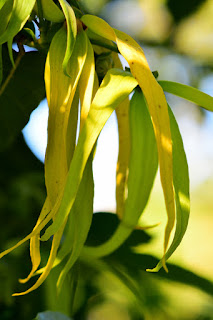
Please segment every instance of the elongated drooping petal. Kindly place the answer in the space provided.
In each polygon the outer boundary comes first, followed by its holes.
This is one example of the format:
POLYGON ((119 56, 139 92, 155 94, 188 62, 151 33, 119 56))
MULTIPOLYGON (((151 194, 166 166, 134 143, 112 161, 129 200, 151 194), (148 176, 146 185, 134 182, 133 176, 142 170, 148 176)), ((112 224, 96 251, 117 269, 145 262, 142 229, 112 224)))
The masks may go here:
MULTIPOLYGON (((22 283, 26 283, 34 274, 38 268, 40 264, 41 260, 40 249, 40 231, 39 233, 32 237, 31 236, 30 243, 30 253, 32 265, 32 269, 28 276, 24 279, 19 279, 19 282, 22 283)), ((47 197, 44 204, 41 212, 38 219, 36 224, 33 230, 35 230, 44 219, 50 211, 51 210, 51 206, 48 197, 47 197)))
POLYGON ((60 274, 57 284, 59 291, 61 290, 64 281, 67 274, 70 270, 80 255, 88 234, 91 225, 93 213, 93 208, 94 186, 93 178, 92 165, 93 155, 91 154, 87 162, 81 182, 78 191, 77 195, 69 216, 72 222, 72 229, 73 237, 71 245, 72 249, 70 256, 68 260, 60 274))
POLYGON ((133 78, 129 72, 125 72, 117 69, 111 69, 107 74, 96 94, 92 104, 87 118, 81 131, 76 149, 72 160, 67 178, 62 200, 60 208, 53 223, 46 231, 42 239, 46 240, 58 230, 64 222, 68 215, 73 205, 83 174, 87 161, 97 139, 103 127, 115 108, 127 97, 137 84, 137 81, 133 78))
POLYGON ((101 245, 96 247, 84 247, 82 254, 86 256, 102 257, 109 254, 115 250, 126 240, 137 225, 138 221, 146 206, 151 192, 158 165, 157 150, 153 127, 143 94, 136 90, 130 102, 130 144, 131 148, 129 165, 128 188, 128 196, 125 204, 123 217, 118 227, 111 238, 108 241, 101 245))
MULTIPOLYGON (((49 108, 48 129, 48 141, 45 160, 45 181, 48 195, 52 204, 53 204, 64 186, 68 170, 67 158, 69 157, 67 147, 67 132, 70 110, 78 81, 85 62, 87 51, 87 39, 84 31, 80 32, 77 36, 71 60, 68 62, 67 69, 71 77, 66 76, 63 71, 62 66, 65 53, 67 40, 66 31, 64 27, 62 27, 53 38, 48 55, 45 70, 45 80, 48 104, 49 108)), ((69 141, 70 144, 75 143, 75 137, 73 137, 74 141, 69 141)))
POLYGON ((79 80, 79 93, 81 105, 80 127, 80 131, 81 130, 84 124, 89 112, 93 96, 93 92, 95 75, 95 67, 94 54, 92 46, 88 38, 87 37, 88 46, 87 55, 83 70, 81 76, 79 80))
MULTIPOLYGON (((182 138, 179 130, 178 125, 172 112, 169 107, 169 113, 171 126, 171 130, 173 143, 173 165, 174 185, 176 201, 176 205, 177 217, 175 234, 172 242, 165 256, 166 260, 170 257, 179 245, 186 231, 188 224, 190 210, 189 187, 189 175, 187 161, 183 144, 182 138)), ((157 272, 162 266, 162 261, 160 261, 157 266, 153 269, 147 271, 157 272)))
MULTIPOLYGON (((64 74, 62 66, 66 48, 67 41, 66 34, 66 30, 63 26, 55 36, 52 42, 47 59, 45 70, 45 75, 46 91, 49 108, 48 146, 47 148, 45 166, 45 180, 47 188, 47 198, 35 227, 31 233, 13 247, 3 252, 0 256, 1 257, 13 250, 30 238, 30 251, 32 262, 32 269, 29 275, 26 279, 20 280, 25 283, 34 274, 40 263, 40 232, 50 220, 54 219, 55 215, 58 211, 59 206, 62 198, 62 193, 68 171, 68 157, 71 160, 74 151, 67 147, 67 137, 67 132, 69 121, 70 110, 78 81, 86 58, 87 46, 86 36, 83 30, 78 34, 73 53, 73 60, 69 62, 68 67, 73 75, 72 80, 64 74), (58 147, 62 147, 58 153, 58 147)), ((51 256, 47 266, 43 270, 44 274, 33 288, 37 288, 45 279, 53 265, 56 256, 59 243, 63 232, 61 228, 55 235, 55 241, 52 242, 51 256)), ((73 137, 75 147, 75 134, 73 137)), ((77 127, 77 120, 75 128, 77 127)))
POLYGON ((61 22, 66 19, 63 13, 56 4, 55 4, 53 0, 41 0, 41 3, 43 15, 44 18, 52 22, 61 22))
POLYGON ((18 293, 13 294, 13 296, 19 296, 27 294, 37 289, 45 280, 49 274, 51 270, 56 257, 57 251, 61 241, 61 237, 62 237, 65 225, 65 223, 64 223, 53 237, 52 245, 50 254, 46 265, 43 272, 34 285, 29 289, 24 292, 18 293))
MULTIPOLYGON (((137 80, 144 94, 152 120, 157 143, 161 180, 167 212, 168 220, 165 232, 164 247, 164 254, 165 254, 168 244, 171 232, 174 226, 175 218, 175 204, 173 184, 172 152, 172 146, 169 117, 167 103, 162 89, 151 72, 143 51, 139 45, 129 36, 122 32, 112 28, 103 20, 97 17, 89 15, 84 15, 81 20, 94 32, 108 39, 116 42, 120 52, 128 62, 133 75, 137 80), (100 28, 96 28, 97 24, 100 28)), ((164 266, 166 270, 165 263, 164 266)))
MULTIPOLYGON (((129 165, 130 149, 130 140, 129 117, 129 96, 116 108, 116 114, 118 126, 119 144, 119 149, 117 162, 116 175, 116 212, 119 218, 122 219, 124 211, 124 206, 126 198, 127 178, 127 174, 129 165)), ((118 68, 123 69, 122 65, 118 56, 118 54, 113 52, 112 54, 114 66, 118 68)))
POLYGON ((65 74, 71 76, 68 71, 67 69, 68 63, 73 51, 76 37, 77 33, 77 25, 76 18, 74 12, 72 8, 66 0, 59 0, 59 2, 61 6, 65 16, 67 25, 67 43, 66 50, 63 62, 63 69, 65 74))

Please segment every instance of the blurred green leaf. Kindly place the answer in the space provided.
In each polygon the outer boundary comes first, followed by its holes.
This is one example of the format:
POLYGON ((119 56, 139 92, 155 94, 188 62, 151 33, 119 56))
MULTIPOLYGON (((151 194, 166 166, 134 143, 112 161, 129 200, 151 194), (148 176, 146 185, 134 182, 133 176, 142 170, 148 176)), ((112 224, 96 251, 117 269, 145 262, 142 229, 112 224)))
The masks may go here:
POLYGON ((206 0, 178 0, 180 1, 174 0, 168 0, 167 3, 167 5, 169 9, 172 14, 175 21, 177 23, 182 19, 186 17, 196 11, 199 7, 199 6, 203 4, 206 0))
MULTIPOLYGON (((199 275, 198 275, 191 271, 171 263, 167 263, 169 271, 167 274, 164 269, 162 269, 156 273, 152 273, 153 277, 159 277, 165 279, 163 280, 168 280, 192 286, 203 291, 204 292, 212 296, 213 296, 213 283, 209 280, 199 275)), ((124 265, 128 270, 129 274, 133 277, 137 276, 139 271, 145 271, 148 266, 154 267, 158 261, 157 258, 150 255, 141 254, 135 253, 130 249, 126 248, 126 250, 117 250, 112 256, 108 258, 110 263, 112 263, 111 261, 116 259, 119 263, 124 265)))
POLYGON ((35 320, 70 320, 72 319, 63 314, 59 312, 45 311, 47 312, 38 313, 37 318, 36 316, 35 320))
MULTIPOLYGON (((14 73, 10 76, 12 71, 10 68, 10 72, 5 81, 9 81, 6 86, 4 82, 0 91, 0 141, 0 151, 9 145, 28 122, 31 112, 37 107, 41 100, 45 98, 45 89, 43 76, 45 59, 45 55, 38 52, 28 52, 23 57, 14 73)), ((8 60, 7 56, 4 60, 8 60)), ((7 64, 6 66, 6 72, 7 70, 7 64)))

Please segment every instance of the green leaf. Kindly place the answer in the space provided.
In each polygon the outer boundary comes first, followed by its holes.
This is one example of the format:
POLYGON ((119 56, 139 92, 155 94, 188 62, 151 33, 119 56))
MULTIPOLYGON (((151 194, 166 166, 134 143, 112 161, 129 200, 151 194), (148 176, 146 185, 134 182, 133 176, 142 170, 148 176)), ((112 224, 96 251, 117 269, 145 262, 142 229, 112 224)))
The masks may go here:
POLYGON ((20 31, 28 19, 35 4, 35 0, 17 0, 13 2, 13 7, 9 23, 5 31, 0 37, 0 44, 2 44, 6 42, 8 42, 8 47, 11 61, 12 61, 13 65, 14 63, 12 52, 12 44, 14 36, 20 31))
POLYGON ((38 313, 37 318, 36 316, 35 320, 70 320, 72 319, 67 316, 59 312, 45 311, 47 312, 38 313))
POLYGON ((0 11, 1 9, 4 5, 7 0, 1 0, 0 3, 0 11))
POLYGON ((83 174, 87 161, 100 133, 108 119, 114 110, 131 92, 137 84, 137 81, 132 77, 130 73, 116 69, 111 69, 105 77, 95 96, 87 118, 80 134, 78 142, 70 167, 68 174, 63 196, 59 210, 53 223, 46 231, 42 239, 46 240, 58 230, 69 214, 75 200, 76 196, 83 174))
POLYGON ((190 101, 206 109, 206 110, 213 111, 213 97, 205 93, 204 93, 197 89, 187 85, 170 81, 166 81, 160 80, 162 81, 158 81, 164 91, 175 95, 190 101))
MULTIPOLYGON (((181 242, 186 231, 188 224, 190 210, 189 189, 189 177, 188 166, 184 148, 182 138, 179 130, 178 125, 172 112, 169 106, 169 111, 171 131, 173 144, 173 173, 175 194, 176 208, 176 225, 175 234, 172 242, 170 246, 165 255, 165 261, 169 258, 177 248, 181 242)), ((162 267, 162 259, 154 269, 148 271, 157 272, 162 267)))
POLYGON ((31 112, 37 107, 41 100, 45 98, 45 90, 43 77, 43 73, 45 60, 45 56, 38 52, 27 52, 21 60, 20 63, 14 73, 10 70, 11 73, 7 76, 7 86, 4 82, 0 92, 0 150, 8 146, 15 138, 27 123, 31 112))

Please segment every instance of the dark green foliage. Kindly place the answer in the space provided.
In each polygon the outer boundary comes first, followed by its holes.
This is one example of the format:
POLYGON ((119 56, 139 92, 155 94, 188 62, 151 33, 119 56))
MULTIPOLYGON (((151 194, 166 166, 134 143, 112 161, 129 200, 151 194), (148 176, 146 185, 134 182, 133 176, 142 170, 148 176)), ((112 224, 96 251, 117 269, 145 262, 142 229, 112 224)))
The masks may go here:
POLYGON ((4 64, 2 88, 6 87, 0 91, 0 111, 1 115, 0 122, 0 150, 6 148, 15 138, 27 123, 31 113, 38 105, 41 100, 45 98, 45 91, 43 75, 44 70, 45 56, 43 53, 37 52, 29 52, 25 53, 15 71, 12 70, 11 64, 8 59, 8 55, 5 49, 3 52, 3 66, 4 64), (5 81, 8 81, 7 85, 5 87, 5 81))
MULTIPOLYGON (((21 133, 11 147, 0 153, 0 164, 2 169, 0 175, 0 201, 1 223, 2 226, 0 234, 0 250, 2 251, 13 243, 25 236, 33 227, 44 200, 45 195, 43 171, 43 164, 38 160, 35 157, 26 145, 23 138, 21 133)), ((0 320, 25 319, 32 319, 36 315, 38 311, 45 307, 42 302, 43 298, 43 293, 41 289, 25 298, 17 299, 11 297, 14 290, 18 290, 18 284, 17 279, 26 276, 29 271, 30 266, 30 262, 27 245, 25 245, 16 250, 12 255, 4 257, 1 261, 0 266, 0 281, 1 285, 0 298, 0 320)))

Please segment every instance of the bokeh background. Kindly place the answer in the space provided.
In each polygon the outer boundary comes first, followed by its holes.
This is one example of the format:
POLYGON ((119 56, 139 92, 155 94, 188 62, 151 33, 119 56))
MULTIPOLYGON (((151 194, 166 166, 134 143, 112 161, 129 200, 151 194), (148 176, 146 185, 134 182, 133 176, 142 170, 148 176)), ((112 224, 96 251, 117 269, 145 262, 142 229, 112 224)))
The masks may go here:
MULTIPOLYGON (((152 71, 158 70, 160 80, 170 80, 193 86, 213 96, 213 0, 207 0, 98 0, 80 0, 86 12, 97 15, 108 21, 110 25, 127 33, 136 39, 143 48, 152 71)), ((188 230, 180 247, 170 261, 213 281, 213 170, 213 115, 193 104, 171 95, 167 95, 168 101, 174 112, 182 135, 189 166, 191 186, 191 215, 188 230)), ((32 229, 45 197, 42 162, 45 154, 47 121, 48 113, 46 102, 44 101, 32 114, 29 123, 23 131, 25 141, 40 160, 37 160, 30 150, 26 150, 22 136, 17 141, 12 152, 8 151, 2 155, 1 160, 4 169, 1 178, 0 206, 3 213, 0 236, 3 249, 10 246, 32 229), (16 154, 16 163, 14 164, 14 154, 16 154), (25 160, 23 164, 23 152, 25 160)), ((153 283, 144 277, 141 282, 144 289, 144 308, 147 308, 144 319, 194 319, 213 319, 213 299, 199 290, 185 285, 159 280, 153 283)), ((27 244, 7 256, 0 264, 0 279, 1 283, 0 306, 1 319, 31 319, 39 312, 48 309, 53 303, 47 299, 52 281, 47 282, 46 287, 24 297, 12 299, 11 294, 21 288, 17 283, 18 278, 27 274, 31 262, 25 258, 28 253, 27 244)), ((115 171, 118 146, 116 118, 113 114, 99 138, 94 166, 95 188, 95 211, 115 211, 115 171)), ((103 299, 91 309, 85 318, 89 320, 104 319, 133 319, 126 307, 134 300, 126 288, 109 273, 95 280, 103 290, 103 299)), ((149 203, 141 220, 141 225, 145 226, 160 223, 157 227, 147 231, 153 240, 137 248, 136 252, 147 254, 151 253, 160 258, 162 254, 163 242, 163 233, 166 221, 166 213, 158 175, 149 203)))

